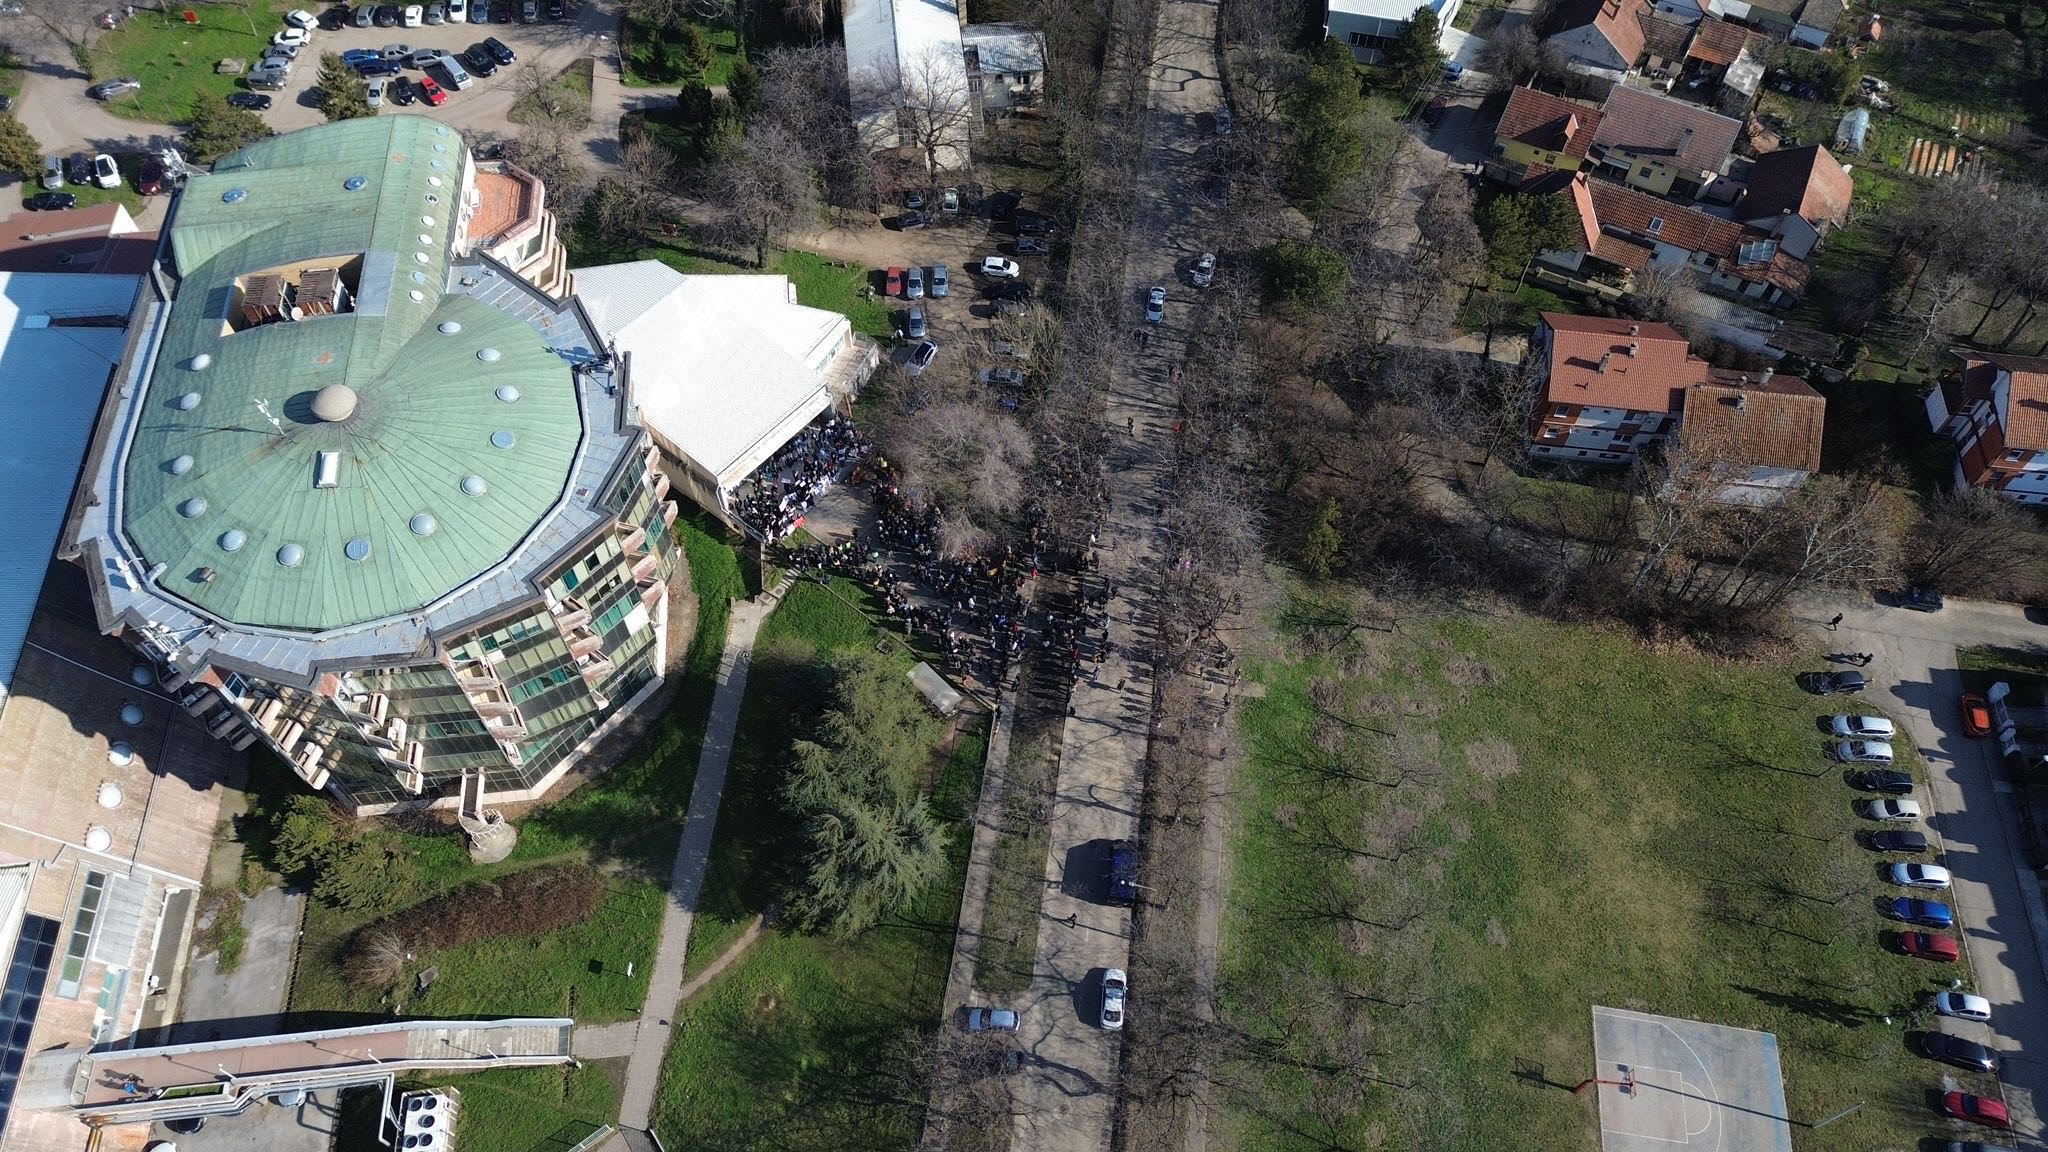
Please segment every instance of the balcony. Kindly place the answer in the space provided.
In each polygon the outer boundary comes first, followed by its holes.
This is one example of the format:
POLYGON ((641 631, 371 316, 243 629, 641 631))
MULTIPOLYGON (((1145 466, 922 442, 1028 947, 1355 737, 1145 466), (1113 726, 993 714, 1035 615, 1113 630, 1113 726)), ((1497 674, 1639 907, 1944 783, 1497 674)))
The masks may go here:
MULTIPOLYGON (((628 531, 624 531, 621 537, 621 547, 629 558, 637 559, 647 553, 647 534, 645 528, 635 525, 628 531)), ((623 529, 627 526, 622 523, 618 526, 623 529)))
POLYGON ((664 499, 660 504, 661 518, 665 527, 672 528, 679 514, 679 508, 676 502, 664 499))
POLYGON ((659 559, 651 553, 643 556, 632 565, 631 574, 634 581, 640 583, 658 579, 659 573, 659 559))
POLYGON ((653 582, 643 586, 639 593, 639 601, 651 611, 661 599, 665 590, 664 585, 658 582, 653 582))
POLYGON ((615 670, 615 664, 609 657, 599 653, 591 658, 578 661, 578 668, 588 686, 594 689, 615 670))

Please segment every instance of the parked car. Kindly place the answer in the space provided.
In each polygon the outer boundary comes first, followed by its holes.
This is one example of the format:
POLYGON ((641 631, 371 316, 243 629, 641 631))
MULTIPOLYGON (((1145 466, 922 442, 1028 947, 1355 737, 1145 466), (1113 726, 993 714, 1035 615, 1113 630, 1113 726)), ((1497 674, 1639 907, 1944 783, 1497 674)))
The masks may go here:
POLYGON ((437 107, 443 105, 447 99, 447 94, 431 76, 422 75, 418 81, 419 97, 429 105, 437 107))
MULTIPOLYGON (((1137 843, 1129 840, 1117 840, 1112 843, 1110 857, 1108 893, 1108 903, 1123 906, 1129 906, 1135 903, 1138 889, 1137 876, 1139 859, 1137 843)), ((1020 384, 1022 374, 1019 370, 1018 375, 1020 384)))
POLYGON ((947 298, 949 294, 949 274, 947 266, 943 263, 932 265, 929 283, 929 295, 933 298, 947 298))
POLYGON ((435 63, 443 72, 448 82, 448 87, 453 91, 461 91, 470 86, 473 81, 471 76, 454 54, 443 52, 438 55, 435 63))
POLYGON ((1939 591, 1929 586, 1916 585, 1907 588, 1897 598, 1897 606, 1916 611, 1930 613, 1940 611, 1945 604, 1939 591))
POLYGON ((1013 252, 1020 257, 1046 255, 1050 253, 1050 245, 1041 238, 1029 236, 1019 236, 1012 245, 1013 252))
POLYGON ((995 279, 1014 279, 1021 275, 1022 269, 1014 260, 997 255, 991 255, 980 261, 979 270, 985 276, 995 279))
POLYGON ((540 12, 538 0, 523 0, 520 6, 519 23, 530 24, 537 22, 540 17, 540 12))
POLYGON ((1019 1015, 1012 1010, 983 1007, 968 1007, 965 1014, 965 1029, 972 1034, 991 1031, 1013 1033, 1019 1031, 1019 1015))
POLYGON ((1998 1129, 2010 1129, 2011 1123, 2006 1105, 2001 1101, 1959 1091, 1949 1091, 1942 1096, 1940 1110, 1946 1116, 1998 1129))
POLYGON ((355 48, 342 51, 341 56, 344 62, 352 66, 367 61, 384 59, 382 53, 379 49, 363 48, 355 48))
POLYGON ((309 11, 302 9, 294 9, 286 13, 283 17, 284 22, 289 26, 309 31, 317 27, 320 19, 309 11))
POLYGON ((300 46, 293 44, 272 44, 266 47, 263 59, 266 63, 272 60, 295 61, 300 51, 300 46))
POLYGON ((93 178, 91 158, 84 152, 74 152, 67 161, 66 176, 69 183, 83 185, 91 183, 93 178))
POLYGON ((912 190, 904 195, 904 208, 913 211, 923 211, 926 207, 926 193, 922 190, 912 190))
POLYGON ((1213 117, 1215 134, 1219 136, 1228 136, 1232 134, 1233 126, 1233 117, 1228 107, 1219 107, 1215 112, 1213 117))
POLYGON ((906 314, 905 323, 905 335, 907 339, 916 340, 922 340, 928 335, 928 329, 926 316, 922 308, 910 308, 906 314))
POLYGON ((447 16, 448 23, 464 23, 469 21, 470 15, 469 0, 446 0, 447 16))
POLYGON ((560 20, 564 18, 566 10, 563 0, 547 0, 546 9, 546 14, 549 20, 560 20))
POLYGON ((1940 902, 1908 897, 1900 897, 1889 901, 1885 908, 1885 914, 1895 920, 1922 926, 1946 929, 1954 928, 1954 916, 1951 908, 1940 902))
POLYGON ((1017 388, 1022 386, 1025 380, 1024 370, 1013 365, 978 369, 976 373, 976 381, 984 385, 1008 388, 1017 388))
POLYGON ((1943 866, 1913 862, 1899 862, 1888 866, 1887 876, 1891 883, 1901 886, 1934 890, 1947 890, 1951 884, 1951 874, 1943 866))
POLYGON ((1155 285, 1148 290, 1145 307, 1145 321, 1150 324, 1159 324, 1163 319, 1163 310, 1166 299, 1166 292, 1164 287, 1155 285))
POLYGON ((368 28, 372 26, 376 17, 377 6, 368 3, 364 3, 355 8, 351 14, 349 23, 356 28, 368 28))
POLYGON ((1039 213, 1021 210, 1013 212, 1011 219, 1015 233, 1020 236, 1042 236, 1051 234, 1057 227, 1056 223, 1049 217, 1039 213))
POLYGON ((383 60, 403 64, 409 62, 415 54, 412 45, 400 42, 385 45, 379 52, 383 60))
MULTIPOLYGON (((264 63, 253 69, 245 78, 245 83, 251 88, 281 89, 289 82, 291 75, 291 64, 288 60, 276 59, 264 63)), ((358 72, 363 72, 372 65, 366 64, 358 67, 358 72)), ((381 62, 377 62, 377 66, 384 66, 381 62)))
POLYGON ((1833 743, 1829 749, 1830 755, 1839 762, 1889 765, 1895 761, 1891 743, 1877 740, 1844 740, 1833 743))
POLYGON ((1921 811, 1914 799, 1887 797, 1862 801, 1858 808, 1866 818, 1886 822, 1909 822, 1921 819, 1921 811))
POLYGON ((515 52, 496 37, 488 37, 482 42, 483 46, 501 66, 508 66, 516 62, 517 56, 515 52))
POLYGON ((1949 1141, 1944 1146, 1944 1152, 2017 1152, 2017 1149, 2002 1145, 1994 1145, 1976 1141, 1949 1141))
POLYGON ((1447 83, 1455 85, 1461 78, 1464 72, 1464 65, 1453 61, 1444 64, 1441 71, 1441 78, 1447 83))
POLYGON ((1992 712, 1986 699, 1979 693, 1963 693, 1959 701, 1964 730, 1967 736, 1975 739, 1991 735, 1993 723, 1992 712))
POLYGON ((145 157, 139 164, 135 181, 135 188, 141 195, 156 195, 162 191, 165 177, 163 162, 153 157, 145 157))
POLYGON ((1217 262, 1215 254, 1211 252, 1203 252, 1190 267, 1190 281, 1197 287, 1207 287, 1212 285, 1217 262))
POLYGON ((402 107, 411 105, 418 98, 417 91, 412 84, 402 79, 389 87, 386 94, 388 99, 394 104, 402 107))
POLYGON ((960 209, 960 197, 957 187, 945 187, 940 194, 940 212, 945 215, 957 215, 960 209))
POLYGON ((268 93, 234 92, 227 97, 227 103, 232 106, 254 111, 267 111, 272 107, 273 99, 268 93))
POLYGON ((361 61, 354 66, 356 71, 366 77, 399 75, 403 70, 403 65, 397 60, 378 59, 361 61))
POLYGON ((1899 934, 1899 948, 1905 955, 1941 963, 1955 963, 1959 958, 1959 947, 1954 939, 1925 932, 1910 932, 1899 934))
POLYGON ((1868 682, 1863 673, 1851 669, 1807 674, 1807 683, 1810 690, 1820 695, 1849 694, 1860 693, 1867 688, 1868 682))
POLYGON ((100 153, 92 158, 93 183, 103 189, 114 189, 120 187, 122 180, 117 163, 110 154, 100 153))
POLYGON ((312 34, 307 29, 299 27, 289 27, 276 32, 271 39, 271 45, 295 48, 303 47, 311 42, 312 34))
POLYGON ((1946 991, 1937 994, 1933 999, 1933 1006, 1937 1014, 1948 1017, 1987 1023, 1991 1016, 1991 1004, 1985 997, 1956 991, 1946 991))
POLYGON ((496 60, 480 42, 461 54, 459 58, 468 71, 479 77, 488 77, 494 74, 498 67, 496 60))
POLYGON ((381 108, 384 102, 387 78, 380 77, 368 80, 366 87, 366 99, 368 106, 374 109, 381 108))
POLYGON ((1426 126, 1434 128, 1440 124, 1448 109, 1448 98, 1439 96, 1430 100, 1421 113, 1421 120, 1426 126))
POLYGON ((76 206, 77 200, 76 195, 66 192, 43 191, 24 199, 24 206, 30 211, 46 211, 70 209, 76 206))
POLYGON ((1842 737, 1890 740, 1895 734, 1895 727, 1889 719, 1873 716, 1836 715, 1829 720, 1829 729, 1834 735, 1842 737))
POLYGON ((381 28, 395 27, 399 24, 401 17, 401 11, 396 5, 377 5, 374 14, 374 26, 381 28))
POLYGON ((1119 1030, 1123 1027, 1127 989, 1127 976, 1123 969, 1112 968, 1105 971, 1102 979, 1101 998, 1098 1020, 1100 1027, 1106 1030, 1119 1030))
POLYGON ((1983 1044, 1938 1031, 1929 1030, 1920 1034, 1916 1046, 1923 1055, 1930 1059, 1968 1070, 1997 1074, 2001 1060, 1996 1053, 1983 1044))
POLYGON ((493 18, 491 0, 470 0, 469 22, 473 24, 486 24, 491 22, 493 18))
POLYGON ((322 30, 337 31, 346 27, 354 14, 346 4, 338 4, 323 11, 317 18, 317 27, 322 30))
POLYGON ((423 6, 414 4, 405 6, 402 11, 402 26, 408 28, 416 28, 421 27, 424 21, 424 15, 423 6))
POLYGON ((907 269, 904 282, 904 298, 915 300, 924 298, 924 273, 921 266, 913 266, 907 269))
POLYGON ((61 189, 65 183, 65 172, 63 159, 55 155, 45 156, 42 174, 38 182, 42 189, 61 189))
POLYGON ((446 15, 443 3, 429 3, 425 8, 424 15, 424 23, 429 26, 436 26, 444 23, 446 15))
POLYGON ((886 269, 885 276, 885 296, 892 298, 899 296, 902 292, 903 270, 899 267, 892 266, 886 269))
POLYGON ((926 340, 916 346, 906 363, 906 373, 913 377, 919 376, 934 362, 940 348, 934 341, 926 340))
POLYGON ((132 77, 121 77, 100 82, 93 85, 88 89, 88 95, 94 99, 105 101, 130 92, 140 91, 142 86, 139 79, 132 77))
POLYGON ((1899 796, 1910 795, 1914 790, 1914 782, 1910 774, 1902 770, 1888 769, 1875 769, 1859 772, 1849 778, 1851 786, 1863 791, 1899 796))
POLYGON ((905 231, 928 227, 931 223, 931 217, 929 213, 918 211, 906 211, 898 215, 897 222, 897 229, 905 231))
POLYGON ((1030 300, 1036 292, 1028 281, 1015 280, 995 283, 985 287, 982 293, 986 298, 1000 302, 1009 302, 1021 304, 1030 300))
POLYGON ((1887 829, 1871 832, 1866 841, 1868 847, 1873 851, 1909 854, 1922 854, 1928 851, 1929 843, 1925 835, 1918 831, 1906 829, 1887 829))

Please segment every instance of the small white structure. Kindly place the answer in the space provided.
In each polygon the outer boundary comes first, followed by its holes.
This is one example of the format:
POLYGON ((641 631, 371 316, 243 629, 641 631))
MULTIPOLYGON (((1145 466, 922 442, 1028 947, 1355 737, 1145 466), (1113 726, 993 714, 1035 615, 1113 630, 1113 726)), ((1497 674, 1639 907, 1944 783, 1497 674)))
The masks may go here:
MULTIPOLYGON (((1337 39, 1351 49, 1360 63, 1379 63, 1386 51, 1399 37, 1420 4, 1419 0, 1329 0, 1324 25, 1325 35, 1337 39)), ((1448 57, 1456 55, 1454 42, 1463 40, 1462 34, 1453 36, 1452 26, 1463 0, 1427 0, 1428 6, 1435 11, 1440 32, 1439 42, 1448 57)))
POLYGON ((960 8, 953 0, 845 0, 843 26, 853 118, 864 142, 873 151, 906 147, 933 152, 937 169, 956 169, 968 165, 973 127, 980 115, 970 88, 964 53, 960 8))
POLYGON ((694 502, 736 525, 729 498, 743 480, 816 418, 850 397, 879 360, 878 348, 855 332, 842 314, 798 304, 791 280, 781 275, 684 275, 655 260, 578 269, 574 274, 577 300, 627 363, 641 421, 664 453, 682 465, 681 481, 694 502))
POLYGON ((1044 37, 1038 30, 1011 23, 968 24, 961 32, 967 78, 978 104, 984 110, 997 112, 1035 103, 1042 89, 1045 60, 1044 37))

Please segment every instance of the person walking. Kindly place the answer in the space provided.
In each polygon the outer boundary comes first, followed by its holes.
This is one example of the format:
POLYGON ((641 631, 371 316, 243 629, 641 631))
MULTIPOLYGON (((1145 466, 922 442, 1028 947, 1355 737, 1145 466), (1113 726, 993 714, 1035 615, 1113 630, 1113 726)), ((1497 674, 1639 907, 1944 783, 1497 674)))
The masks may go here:
POLYGON ((1826 626, 1830 631, 1837 630, 1844 618, 1844 614, 1838 612, 1827 622, 1826 626))

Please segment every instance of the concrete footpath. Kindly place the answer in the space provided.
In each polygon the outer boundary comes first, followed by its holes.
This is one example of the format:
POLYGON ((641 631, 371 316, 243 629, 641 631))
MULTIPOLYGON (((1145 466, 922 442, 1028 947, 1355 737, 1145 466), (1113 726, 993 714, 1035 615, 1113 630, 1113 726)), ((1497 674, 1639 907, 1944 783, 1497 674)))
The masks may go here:
POLYGON ((217 953, 194 960, 185 974, 178 1023, 171 1029, 171 1042, 182 1043, 270 1034, 277 1031, 289 991, 306 897, 273 886, 245 902, 242 912, 246 943, 238 966, 226 975, 219 971, 217 953))

